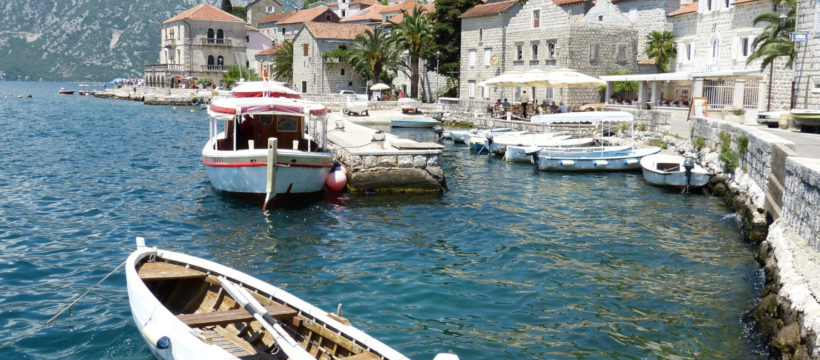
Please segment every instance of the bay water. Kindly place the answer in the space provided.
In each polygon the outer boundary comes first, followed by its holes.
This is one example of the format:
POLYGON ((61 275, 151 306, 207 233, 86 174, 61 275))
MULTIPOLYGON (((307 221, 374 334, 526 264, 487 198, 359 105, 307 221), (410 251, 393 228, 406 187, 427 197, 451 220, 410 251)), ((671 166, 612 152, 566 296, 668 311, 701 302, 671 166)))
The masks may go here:
MULTIPOLYGON (((299 208, 261 212, 259 204, 225 197, 211 189, 199 154, 208 134, 205 110, 56 94, 59 87, 77 88, 68 83, 0 82, 0 359, 64 358, 69 359, 148 359, 152 356, 132 322, 122 268, 50 325, 46 321, 112 271, 135 248, 134 237, 143 236, 149 245, 184 252, 234 267, 287 290, 329 312, 342 302, 344 314, 354 325, 413 359, 432 359, 436 353, 450 351, 466 359, 763 359, 766 351, 752 340, 741 316, 751 308, 762 279, 751 247, 743 241, 735 216, 716 196, 688 195, 649 186, 638 172, 572 174, 540 172, 525 164, 508 164, 499 159, 469 154, 464 146, 446 144, 444 155, 448 191, 442 195, 333 195, 299 208)), ((404 136, 432 141, 431 130, 395 130, 404 136)))

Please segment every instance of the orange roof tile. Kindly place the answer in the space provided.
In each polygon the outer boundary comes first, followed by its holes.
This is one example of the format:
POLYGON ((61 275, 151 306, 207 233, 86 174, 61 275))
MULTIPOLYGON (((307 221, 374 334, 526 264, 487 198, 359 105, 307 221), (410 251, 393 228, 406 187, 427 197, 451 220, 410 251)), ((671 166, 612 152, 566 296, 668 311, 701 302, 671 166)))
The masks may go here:
POLYGON ((370 6, 378 4, 381 4, 376 0, 354 0, 349 4, 352 5, 363 5, 362 8, 364 8, 366 6, 370 6))
POLYGON ((163 22, 165 24, 186 19, 211 20, 244 22, 244 20, 206 3, 198 5, 175 16, 163 22))
POLYGON ((387 6, 379 4, 375 4, 359 11, 359 12, 345 18, 340 21, 343 22, 348 22, 361 21, 363 20, 373 22, 381 22, 381 10, 387 6))
POLYGON ((290 16, 296 14, 293 12, 284 12, 282 13, 275 13, 269 14, 263 17, 259 20, 259 24, 268 23, 276 23, 290 16))
POLYGON ((478 17, 498 14, 504 12, 514 5, 518 3, 518 0, 509 0, 505 1, 478 5, 466 11, 460 15, 460 18, 465 18, 478 17))
POLYGON ((304 23, 316 20, 316 19, 327 12, 333 13, 332 18, 337 19, 334 21, 338 21, 338 18, 332 10, 325 6, 321 6, 313 8, 298 10, 288 17, 279 21, 278 24, 287 24, 304 23))
POLYGON ((556 5, 564 5, 578 3, 584 2, 586 0, 552 0, 552 2, 556 5))
POLYGON ((680 8, 669 13, 667 16, 675 16, 690 13, 696 12, 698 9, 698 2, 694 2, 694 3, 686 5, 680 8))
POLYGON ((274 55, 276 51, 284 46, 285 45, 281 43, 274 46, 275 47, 265 49, 255 54, 255 56, 263 56, 274 55))
POLYGON ((749 3, 759 1, 761 0, 736 0, 732 3, 734 4, 749 3))
POLYGON ((354 40, 357 35, 365 32, 370 26, 362 24, 347 24, 320 22, 309 22, 304 25, 316 39, 329 39, 354 40))

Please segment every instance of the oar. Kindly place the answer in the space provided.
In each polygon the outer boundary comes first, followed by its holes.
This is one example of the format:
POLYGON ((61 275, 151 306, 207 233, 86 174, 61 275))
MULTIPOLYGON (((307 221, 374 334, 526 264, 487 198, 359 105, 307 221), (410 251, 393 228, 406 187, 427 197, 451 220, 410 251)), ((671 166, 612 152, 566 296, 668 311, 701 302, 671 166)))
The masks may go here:
POLYGON ((300 346, 296 342, 281 326, 278 322, 269 315, 264 307, 243 288, 229 281, 223 276, 219 276, 222 287, 244 308, 273 336, 274 340, 290 359, 303 360, 316 360, 305 349, 300 346))

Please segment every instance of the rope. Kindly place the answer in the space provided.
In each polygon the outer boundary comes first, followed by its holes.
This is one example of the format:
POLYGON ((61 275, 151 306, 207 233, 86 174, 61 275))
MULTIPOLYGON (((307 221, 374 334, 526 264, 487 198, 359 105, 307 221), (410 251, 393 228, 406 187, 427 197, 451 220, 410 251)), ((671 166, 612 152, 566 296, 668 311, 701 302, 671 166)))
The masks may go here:
POLYGON ((105 280, 116 272, 126 263, 127 258, 118 266, 108 274, 99 281, 93 286, 63 309, 47 321, 46 324, 50 323, 59 316, 67 310, 68 310, 75 304, 80 300, 87 295, 101 284, 105 280))

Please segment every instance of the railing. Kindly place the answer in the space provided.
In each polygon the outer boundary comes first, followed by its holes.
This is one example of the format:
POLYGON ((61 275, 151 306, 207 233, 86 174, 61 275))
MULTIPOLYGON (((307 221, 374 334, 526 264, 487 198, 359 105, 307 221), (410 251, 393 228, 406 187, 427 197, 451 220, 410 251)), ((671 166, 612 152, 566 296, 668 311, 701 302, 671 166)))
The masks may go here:
POLYGON ((168 47, 177 45, 176 44, 176 39, 165 39, 164 42, 164 46, 168 47))
POLYGON ((180 72, 185 71, 183 64, 145 64, 145 72, 180 72))
POLYGON ((733 109, 734 81, 728 80, 704 80, 703 87, 703 95, 707 98, 710 109, 733 109))
POLYGON ((201 65, 201 71, 206 72, 225 72, 227 71, 229 67, 224 65, 201 65))
POLYGON ((232 43, 230 39, 208 38, 203 38, 202 40, 201 38, 202 45, 224 46, 232 46, 232 43))
POLYGON ((743 108, 753 110, 757 109, 758 105, 758 100, 759 88, 758 81, 746 80, 744 88, 743 108))

